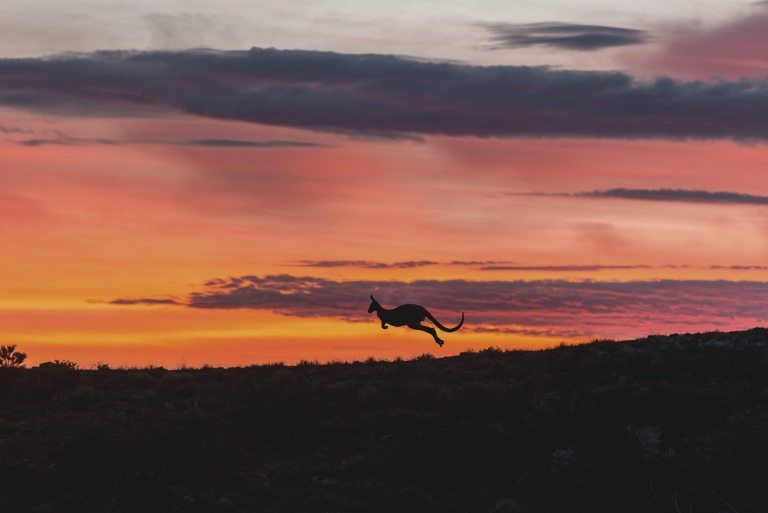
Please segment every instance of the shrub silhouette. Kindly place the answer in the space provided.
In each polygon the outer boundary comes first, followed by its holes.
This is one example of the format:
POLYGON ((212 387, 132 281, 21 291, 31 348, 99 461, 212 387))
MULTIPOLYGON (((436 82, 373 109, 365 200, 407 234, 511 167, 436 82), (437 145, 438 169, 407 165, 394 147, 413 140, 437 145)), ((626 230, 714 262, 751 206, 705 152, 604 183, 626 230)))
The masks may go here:
POLYGON ((265 511, 291 513, 318 511, 380 513, 398 511, 446 513, 452 511, 574 513, 578 512, 675 513, 686 510, 707 513, 768 511, 768 329, 757 329, 744 332, 676 335, 623 342, 602 341, 541 351, 504 351, 495 348, 443 358, 344 363, 254 366, 226 369, 146 369, 80 370, 61 361, 26 369, 0 369, 0 512, 61 511, 112 511, 119 513, 265 511), (66 392, 60 386, 78 380, 66 392))
POLYGON ((23 363, 27 357, 26 353, 16 351, 16 345, 0 345, 0 367, 22 368, 26 366, 23 363))
POLYGON ((78 371, 78 367, 76 363, 68 360, 57 360, 50 362, 43 362, 38 366, 56 389, 69 389, 79 382, 81 376, 78 371))

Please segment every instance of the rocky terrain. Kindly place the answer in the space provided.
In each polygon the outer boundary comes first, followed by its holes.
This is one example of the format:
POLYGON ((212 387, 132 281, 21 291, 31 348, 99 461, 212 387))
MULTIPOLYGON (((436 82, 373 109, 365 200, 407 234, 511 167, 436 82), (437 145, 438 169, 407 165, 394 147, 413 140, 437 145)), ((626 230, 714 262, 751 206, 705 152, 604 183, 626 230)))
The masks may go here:
POLYGON ((768 329, 739 332, 656 336, 625 342, 601 341, 540 351, 503 351, 492 349, 437 360, 429 355, 409 360, 168 370, 161 368, 79 370, 66 361, 28 369, 0 368, 0 511, 7 512, 539 512, 768 512, 768 329))

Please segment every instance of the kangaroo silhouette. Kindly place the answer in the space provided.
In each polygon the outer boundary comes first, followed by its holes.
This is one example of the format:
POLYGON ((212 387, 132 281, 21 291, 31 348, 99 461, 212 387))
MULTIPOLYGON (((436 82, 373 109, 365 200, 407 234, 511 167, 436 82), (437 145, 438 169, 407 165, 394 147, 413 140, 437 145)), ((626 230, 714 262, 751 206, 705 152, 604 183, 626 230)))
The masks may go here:
POLYGON ((406 326, 412 329, 426 332, 433 336, 436 343, 442 347, 445 342, 439 338, 435 329, 421 324, 428 317, 440 330, 447 332, 455 332, 463 325, 464 319, 464 313, 462 312, 461 320, 459 324, 453 328, 447 328, 440 323, 427 309, 419 305, 413 304, 405 304, 392 309, 383 308, 377 300, 371 295, 370 297, 372 301, 367 313, 375 312, 381 321, 381 329, 388 329, 387 324, 398 327, 406 326))

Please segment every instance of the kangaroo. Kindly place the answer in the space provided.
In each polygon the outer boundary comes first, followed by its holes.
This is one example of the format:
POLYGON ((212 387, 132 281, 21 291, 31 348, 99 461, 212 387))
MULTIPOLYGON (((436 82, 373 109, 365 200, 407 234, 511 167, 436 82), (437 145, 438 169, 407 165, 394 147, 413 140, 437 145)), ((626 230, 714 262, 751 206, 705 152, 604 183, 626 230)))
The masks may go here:
POLYGON ((432 335, 438 345, 442 347, 445 342, 439 338, 435 329, 421 324, 428 317, 440 330, 447 332, 455 332, 463 325, 464 319, 464 315, 463 311, 460 323, 455 328, 446 328, 435 319, 426 308, 415 304, 407 304, 401 305, 393 309, 386 309, 381 306, 377 300, 371 295, 372 302, 368 310, 368 314, 376 311, 377 316, 381 319, 381 325, 382 329, 388 329, 387 324, 398 327, 402 326, 406 326, 412 329, 426 332, 432 335))

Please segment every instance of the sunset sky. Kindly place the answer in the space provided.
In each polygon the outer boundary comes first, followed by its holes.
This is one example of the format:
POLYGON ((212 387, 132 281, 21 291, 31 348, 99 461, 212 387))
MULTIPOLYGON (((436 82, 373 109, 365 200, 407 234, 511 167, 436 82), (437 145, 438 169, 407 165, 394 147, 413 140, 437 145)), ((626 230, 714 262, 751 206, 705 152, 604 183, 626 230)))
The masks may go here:
POLYGON ((163 0, 122 2, 19 0, 0 3, 0 344, 17 344, 32 365, 58 357, 89 365, 239 365, 283 361, 411 357, 427 352, 441 356, 487 347, 538 348, 602 338, 627 339, 655 334, 746 329, 768 324, 768 2, 706 0, 619 2, 605 0, 313 2, 163 0), (464 311, 466 323, 439 348, 427 334, 397 328, 383 331, 368 309, 371 293, 386 307, 418 302, 446 325, 455 325, 464 311))

